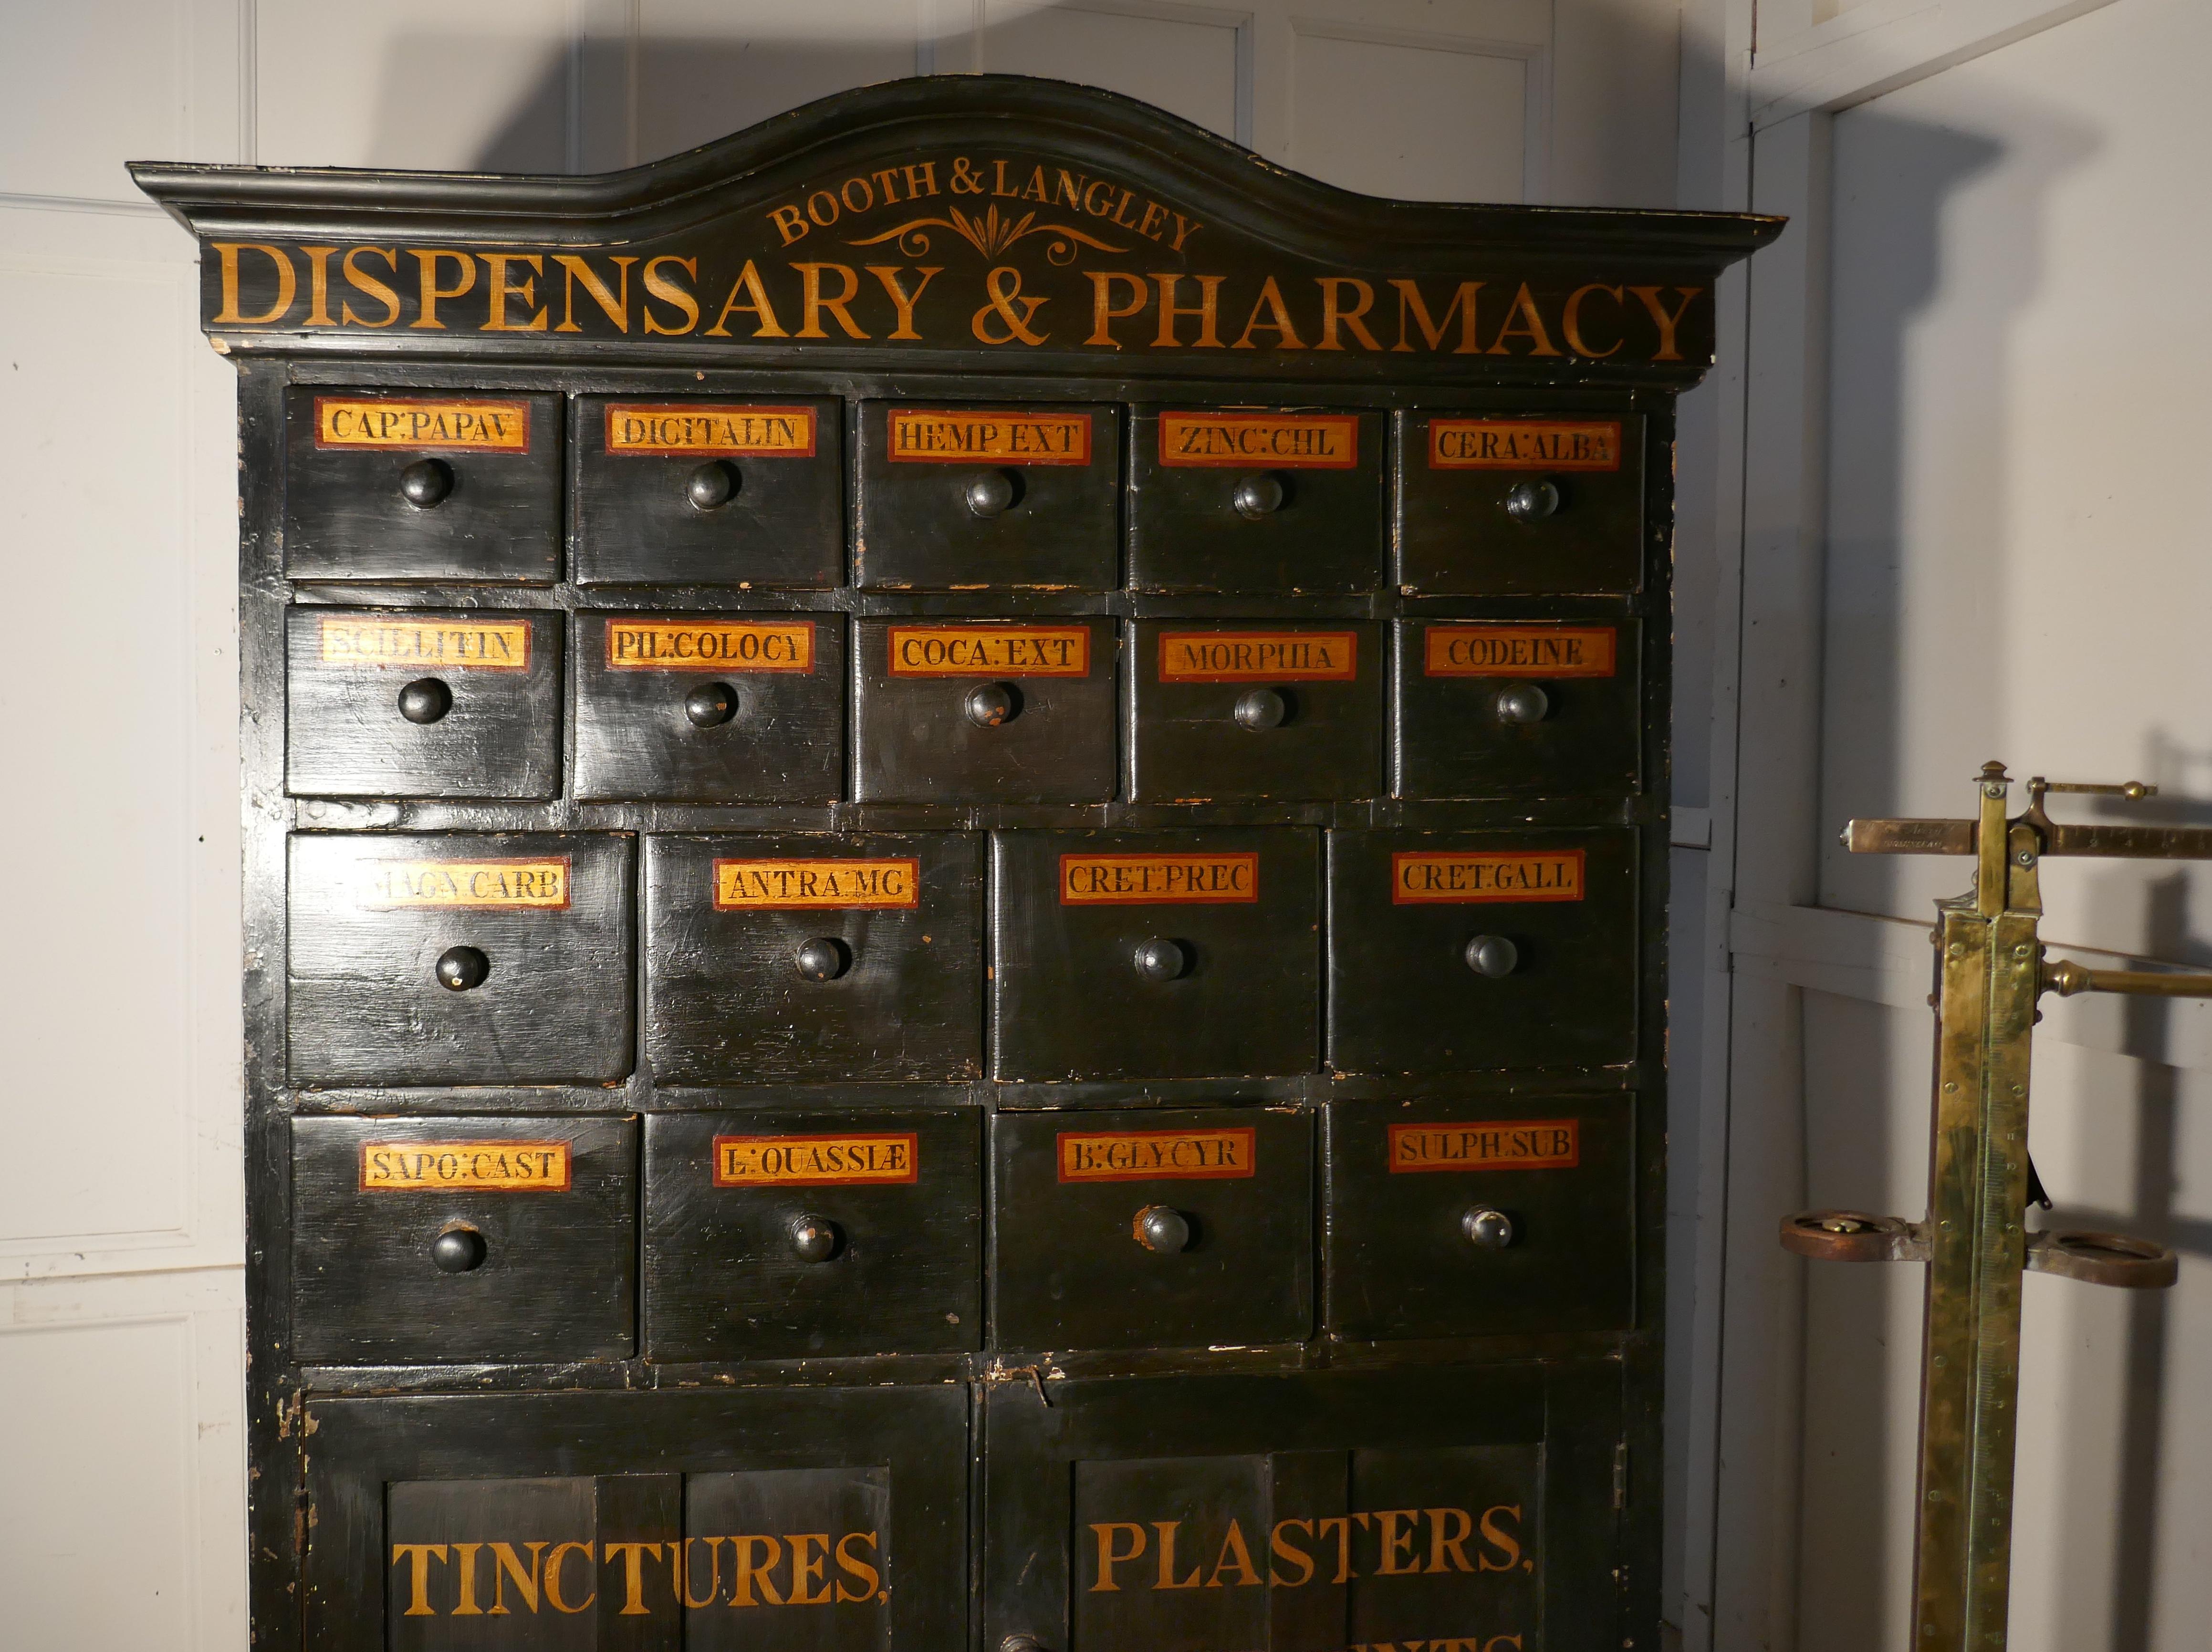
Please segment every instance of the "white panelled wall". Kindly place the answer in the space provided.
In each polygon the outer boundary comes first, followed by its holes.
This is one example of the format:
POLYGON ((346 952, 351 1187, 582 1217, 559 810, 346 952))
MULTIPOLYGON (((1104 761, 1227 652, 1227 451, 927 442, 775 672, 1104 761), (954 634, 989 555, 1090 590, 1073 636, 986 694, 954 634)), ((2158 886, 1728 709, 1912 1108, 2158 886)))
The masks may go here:
POLYGON ((1675 0, 391 0, 361 7, 298 0, 15 0, 0 9, 0 550, 13 644, 0 683, 1 825, 16 914, 0 965, 0 1026, 12 1052, 0 1121, 0 1643, 27 1652, 229 1652, 246 1645, 244 1586, 234 374, 198 335, 192 243, 131 190, 122 165, 133 159, 561 172, 616 169, 710 140, 821 94, 914 72, 1012 71, 1079 79, 1149 100, 1288 164, 1355 189, 1413 197, 1666 207, 1675 200, 1675 0))

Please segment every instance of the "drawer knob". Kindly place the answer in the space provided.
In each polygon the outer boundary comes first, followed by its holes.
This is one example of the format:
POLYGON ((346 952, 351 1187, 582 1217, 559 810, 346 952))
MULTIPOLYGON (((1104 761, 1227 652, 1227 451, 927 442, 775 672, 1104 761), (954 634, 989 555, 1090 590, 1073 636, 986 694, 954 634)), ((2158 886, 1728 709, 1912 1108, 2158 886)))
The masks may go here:
POLYGON ((1132 1231, 1138 1242, 1156 1254, 1174 1254, 1186 1251, 1192 1240, 1192 1230, 1187 1217, 1168 1206, 1146 1206, 1136 1213, 1132 1231))
POLYGON ((1543 520, 1553 515, 1559 508, 1561 498, 1558 487, 1547 480, 1534 480, 1517 483, 1508 490, 1504 501, 1504 508, 1508 515, 1518 522, 1533 523, 1543 520))
POLYGON ((1540 686, 1531 683, 1512 683, 1498 691, 1493 701, 1495 714, 1501 723, 1517 726, 1533 725, 1544 720, 1550 709, 1549 696, 1540 686))
POLYGON ((1519 962, 1517 945, 1509 938, 1502 936, 1484 934, 1475 936, 1467 943, 1463 954, 1468 967, 1480 975, 1492 979, 1503 978, 1513 973, 1519 962))
POLYGON ((688 474, 684 485, 685 496, 693 507, 702 512, 718 509, 737 495, 740 483, 737 468, 726 461, 716 459, 701 464, 688 474))
POLYGON ((1511 1245, 1516 1236, 1514 1224, 1504 1212, 1490 1206, 1475 1206, 1468 1210, 1462 1218, 1461 1229, 1466 1238, 1478 1248, 1500 1251, 1511 1245))
POLYGON ((409 683, 400 689, 397 704, 403 718, 416 725, 428 725, 439 721, 450 712, 453 701, 450 687, 440 679, 427 677, 409 683))
POLYGON ((1261 473, 1240 478, 1235 485, 1231 496, 1231 504, 1238 513, 1249 519, 1258 519, 1281 509, 1286 497, 1286 491, 1280 478, 1271 474, 1261 473))
POLYGON ((1148 981, 1164 982, 1176 980, 1187 974, 1191 963, 1189 950, 1182 941, 1164 938, 1151 938, 1139 943, 1132 951, 1133 964, 1138 974, 1148 981))
POLYGON ((1016 495, 1015 478, 1004 470, 994 470, 982 472, 970 478, 963 488, 963 497, 967 508, 976 518, 985 519, 995 519, 1004 513, 1014 504, 1016 495))
POLYGON ((1280 726, 1288 717, 1290 708, 1287 695, 1273 688, 1257 688, 1246 692, 1235 703, 1233 716, 1239 726, 1251 732, 1262 732, 1280 726))
POLYGON ((479 1267, 486 1259, 487 1247, 482 1234, 473 1227, 460 1224, 439 1233, 430 1246, 431 1262, 439 1271, 450 1274, 465 1273, 479 1267))
POLYGON ((728 722, 735 716, 738 707, 738 693, 730 683, 717 682, 694 686, 685 695, 683 704, 685 716, 695 726, 702 728, 716 726, 728 722))
POLYGON ((798 948, 794 957, 795 968, 799 975, 809 981, 823 982, 837 979, 846 972, 850 963, 850 951, 842 940, 830 937, 818 937, 805 941, 798 948))
POLYGON ((1034 1636, 1024 1633, 1007 1634, 1000 1643, 997 1652, 1048 1652, 1044 1643, 1034 1636))
POLYGON ((793 1218, 788 1226, 793 1252, 800 1260, 810 1263, 819 1263, 831 1259, 840 1248, 842 1236, 836 1224, 827 1218, 811 1214, 802 1214, 793 1218))
POLYGON ((441 459, 424 459, 411 462, 400 471, 398 488, 407 503, 421 510, 435 507, 452 494, 455 479, 452 466, 441 459))
POLYGON ((487 980, 491 968, 486 953, 472 946, 456 945, 441 953, 435 963, 434 972, 439 983, 453 992, 465 992, 479 987, 487 980))
POLYGON ((994 683, 978 685, 969 691, 963 701, 964 714, 975 726, 987 728, 1000 726, 1014 719, 1020 711, 1019 692, 1012 684, 994 683))

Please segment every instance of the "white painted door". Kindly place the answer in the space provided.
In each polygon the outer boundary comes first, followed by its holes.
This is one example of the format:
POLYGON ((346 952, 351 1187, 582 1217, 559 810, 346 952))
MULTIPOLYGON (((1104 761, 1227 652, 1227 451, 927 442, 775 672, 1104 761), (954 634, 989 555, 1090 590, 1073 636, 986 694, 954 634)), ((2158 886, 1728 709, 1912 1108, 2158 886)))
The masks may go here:
POLYGON ((554 172, 611 169, 681 150, 836 89, 916 72, 1008 71, 1078 79, 1153 101, 1289 165, 1360 191, 1427 197, 1662 206, 1673 202, 1676 64, 1674 0, 1258 0, 1242 5, 1006 0, 514 0, 501 5, 419 0, 337 7, 311 0, 81 0, 0 14, 0 556, 11 639, 0 682, 0 826, 12 896, 0 1006, 11 1059, 0 1108, 0 1640, 37 1652, 240 1648, 245 1644, 240 1176, 233 373, 197 336, 191 242, 131 191, 121 163, 140 158, 554 172))

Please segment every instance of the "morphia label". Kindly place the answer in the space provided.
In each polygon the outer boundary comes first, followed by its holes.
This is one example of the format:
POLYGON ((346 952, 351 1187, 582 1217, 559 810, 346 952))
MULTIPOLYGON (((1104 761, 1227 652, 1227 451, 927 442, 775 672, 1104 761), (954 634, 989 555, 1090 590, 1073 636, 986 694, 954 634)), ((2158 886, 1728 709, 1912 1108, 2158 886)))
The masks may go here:
POLYGON ((1357 675, 1357 634, 1350 631, 1163 631, 1159 637, 1158 679, 1163 682, 1270 682, 1353 681, 1357 675))
POLYGON ((434 1190, 561 1191, 571 1187, 570 1145, 562 1141, 368 1142, 361 1148, 360 1189, 377 1192, 434 1190))
POLYGON ((888 414, 888 456, 893 462, 957 463, 991 460, 1030 465, 1087 465, 1091 459, 1091 416, 1087 413, 1054 413, 894 409, 888 414))
POLYGON ((1616 421, 1540 421, 1520 419, 1434 418, 1430 422, 1429 466, 1437 470, 1615 471, 1620 467, 1621 425, 1616 421))
POLYGON ((565 910, 569 905, 570 859, 563 856, 532 859, 390 861, 368 864, 362 871, 358 901, 364 908, 378 910, 422 908, 565 910))
POLYGON ((899 909, 918 907, 919 860, 915 858, 845 859, 722 859, 714 861, 714 906, 718 910, 899 909))
POLYGON ((1172 467, 1260 467, 1277 469, 1349 469, 1358 465, 1358 416, 1353 415, 1285 415, 1258 413, 1209 413, 1168 411, 1158 416, 1160 464, 1172 467))
POLYGON ((1509 852, 1399 852, 1391 856, 1391 890, 1393 904, 1576 902, 1583 899, 1584 851, 1576 849, 1562 851, 1509 852))
POLYGON ((1515 626, 1431 623, 1425 628, 1424 674, 1431 677, 1611 677, 1617 671, 1617 632, 1613 627, 1515 626))
POLYGON ((328 666, 455 670, 527 671, 530 665, 531 627, 526 621, 417 620, 342 615, 323 616, 319 630, 319 663, 328 666))
POLYGON ((811 458, 817 452, 816 415, 811 408, 696 404, 655 404, 616 403, 605 409, 605 447, 610 454, 643 456, 759 457, 811 458))
POLYGON ((1059 1181, 1065 1183, 1153 1180, 1247 1178, 1255 1174, 1256 1131, 1251 1127, 1206 1129, 1059 1133, 1056 1138, 1059 1181))
POLYGON ((321 449, 392 449, 528 453, 531 446, 530 407, 526 402, 465 399, 359 399, 325 396, 314 399, 316 446, 321 449))
POLYGON ((1388 1128, 1388 1168, 1392 1174, 1430 1172, 1573 1168, 1580 1163, 1577 1120, 1517 1120, 1446 1125, 1395 1124, 1388 1128))
POLYGON ((809 673, 814 663, 815 623, 810 621, 782 622, 624 618, 608 622, 605 657, 609 669, 621 671, 696 671, 809 673))
POLYGON ((1091 673, 1091 629, 1087 625, 1036 626, 968 623, 892 625, 887 628, 887 671, 892 677, 1085 677, 1091 673))
POLYGON ((1121 904, 1247 903, 1257 902, 1259 856, 1256 851, 1220 853, 1063 853, 1060 858, 1060 901, 1062 905, 1121 904))
POLYGON ((768 1136, 717 1136, 713 1139, 714 1187, 911 1184, 918 1179, 918 1137, 914 1132, 885 1133, 768 1136))

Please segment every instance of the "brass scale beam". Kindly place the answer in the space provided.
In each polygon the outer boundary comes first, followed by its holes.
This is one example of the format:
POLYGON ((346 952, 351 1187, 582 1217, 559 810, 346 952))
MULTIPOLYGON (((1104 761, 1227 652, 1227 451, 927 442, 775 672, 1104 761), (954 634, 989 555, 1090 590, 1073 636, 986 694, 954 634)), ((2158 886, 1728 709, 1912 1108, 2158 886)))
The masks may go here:
POLYGON ((1784 1219, 1780 1242, 1794 1253, 1826 1260, 1926 1261, 1912 1652, 1999 1652, 2006 1644, 2022 1273, 2027 1268, 2122 1288, 2163 1288, 2177 1278, 2176 1255, 2159 1244, 2114 1234, 2026 1231, 2030 1175, 2027 1146, 2032 1033, 2042 993, 2106 993, 2212 998, 2212 974, 2094 969, 2046 960, 2039 938, 2039 862, 2052 856, 2212 859, 2212 829, 2054 823, 2043 809, 2046 793, 2094 794, 2142 800, 2154 787, 2027 782, 2030 808, 2008 821, 2008 777, 1994 762, 1978 775, 1977 818, 1851 820, 1841 836, 1852 853, 1973 856, 1974 885, 1965 896, 1938 902, 1935 932, 1937 1037, 1928 1216, 1921 1223, 1845 1210, 1805 1212, 1784 1219))

